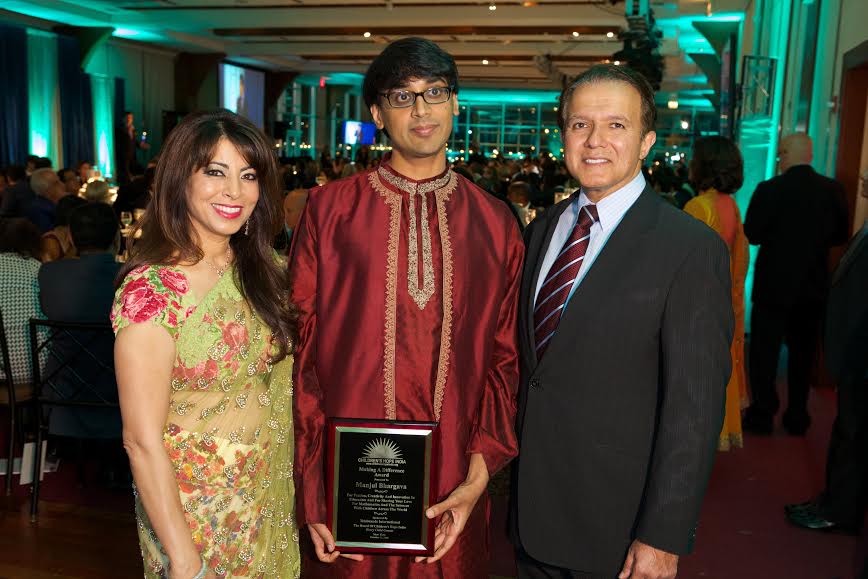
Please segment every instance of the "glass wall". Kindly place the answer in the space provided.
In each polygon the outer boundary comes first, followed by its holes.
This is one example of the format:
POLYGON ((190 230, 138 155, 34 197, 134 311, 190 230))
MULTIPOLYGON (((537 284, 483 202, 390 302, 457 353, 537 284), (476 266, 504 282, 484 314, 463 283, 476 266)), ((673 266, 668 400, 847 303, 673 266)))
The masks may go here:
POLYGON ((460 113, 455 120, 452 137, 449 142, 449 158, 462 157, 466 159, 472 154, 479 153, 491 157, 499 155, 515 158, 548 153, 558 159, 562 154, 562 145, 558 125, 557 94, 546 91, 531 93, 526 92, 514 95, 494 91, 468 90, 467 93, 459 93, 460 113), (491 98, 495 93, 498 97, 495 102, 491 98))
MULTIPOLYGON (((459 93, 460 111, 454 120, 452 135, 448 143, 448 155, 452 159, 480 153, 490 157, 502 155, 508 158, 519 158, 528 155, 549 154, 559 159, 563 151, 557 120, 558 116, 557 103, 559 93, 555 91, 504 91, 481 89, 465 89, 459 93)), ((354 158, 357 146, 345 142, 344 121, 372 122, 361 93, 361 74, 355 81, 342 79, 346 84, 334 85, 320 82, 320 77, 299 76, 285 91, 277 119, 285 130, 283 151, 286 156, 310 155, 317 158, 325 149, 330 155, 354 158)), ((389 150, 389 140, 378 131, 372 150, 382 152, 389 150)))

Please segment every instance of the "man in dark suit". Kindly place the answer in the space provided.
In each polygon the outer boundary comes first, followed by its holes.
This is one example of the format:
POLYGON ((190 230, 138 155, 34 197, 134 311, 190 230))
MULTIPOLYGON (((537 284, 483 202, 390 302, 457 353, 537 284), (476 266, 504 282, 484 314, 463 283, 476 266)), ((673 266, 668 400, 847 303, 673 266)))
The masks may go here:
POLYGON ((811 168, 812 150, 810 138, 802 133, 783 138, 779 148, 779 166, 782 174, 759 184, 751 200, 744 223, 744 231, 751 245, 761 245, 755 266, 750 339, 749 376, 753 401, 745 413, 743 428, 757 434, 770 434, 779 405, 775 384, 781 343, 785 340, 788 346, 788 405, 782 419, 785 430, 794 435, 803 435, 810 425, 807 405, 811 367, 815 358, 821 318, 828 288, 828 248, 847 242, 847 214, 843 188, 838 182, 820 175, 811 168))
POLYGON ((559 110, 567 167, 583 188, 533 221, 526 232, 527 255, 520 300, 521 385, 517 426, 521 445, 513 492, 512 530, 518 553, 519 577, 675 578, 679 556, 690 550, 723 419, 725 392, 731 365, 729 349, 733 333, 728 250, 720 238, 709 228, 666 203, 646 184, 639 168, 656 139, 653 91, 643 76, 625 67, 598 65, 580 76, 562 93, 559 110))
POLYGON ((117 172, 119 182, 123 184, 129 182, 133 176, 139 174, 140 168, 137 164, 136 159, 136 153, 137 149, 141 149, 145 150, 150 148, 149 144, 143 140, 139 140, 137 131, 135 129, 133 112, 125 111, 123 124, 116 132, 116 148, 118 160, 117 172))
POLYGON ((0 202, 0 217, 6 217, 10 218, 19 217, 26 218, 35 194, 30 187, 24 167, 17 165, 7 167, 6 172, 7 186, 3 193, 2 202, 0 202))
MULTIPOLYGON (((47 263, 40 268, 38 276, 41 308, 48 319, 76 323, 109 323, 109 316, 114 297, 114 280, 121 266, 115 260, 119 236, 118 221, 111 207, 102 203, 91 203, 73 210, 69 218, 71 237, 80 257, 63 259, 47 263)), ((120 414, 117 410, 56 408, 52 411, 50 429, 53 434, 89 438, 118 438, 120 434, 120 414)), ((110 399, 117 399, 116 387, 113 377, 104 373, 86 357, 82 357, 80 365, 76 363, 74 370, 85 379, 94 382, 103 396, 110 399)), ((88 349, 99 358, 109 361, 113 355, 113 338, 109 333, 105 341, 88 342, 88 349)), ((63 342, 57 346, 75 351, 77 345, 63 342)))
MULTIPOLYGON (((860 232, 854 237, 833 276, 826 312, 825 339, 825 362, 830 374, 838 385, 838 414, 835 421, 828 450, 826 470, 826 488, 816 500, 786 507, 787 515, 792 523, 808 529, 825 530, 838 528, 855 533, 862 527, 868 503, 868 298, 868 220, 860 232)), ((862 194, 868 197, 868 170, 863 177, 862 194)))

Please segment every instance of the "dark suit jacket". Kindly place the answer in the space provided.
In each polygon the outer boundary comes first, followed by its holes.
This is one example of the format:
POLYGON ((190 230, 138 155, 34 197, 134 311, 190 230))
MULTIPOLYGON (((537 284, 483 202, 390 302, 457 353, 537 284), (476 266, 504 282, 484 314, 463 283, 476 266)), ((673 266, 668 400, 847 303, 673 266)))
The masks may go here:
POLYGON ((844 380, 865 378, 868 371, 868 228, 863 228, 852 241, 833 276, 826 311, 825 342, 825 359, 828 370, 839 384, 844 380))
MULTIPOLYGON (((120 266, 109 252, 45 263, 40 269, 38 276, 42 311, 48 319, 69 322, 109 323, 109 316, 114 297, 113 283, 120 266)), ((51 434, 89 438, 119 438, 121 433, 120 412, 116 409, 90 409, 57 407, 52 410, 49 425, 51 434)), ((113 375, 107 373, 91 361, 87 355, 79 354, 79 360, 70 365, 70 370, 93 385, 104 399, 117 400, 117 387, 113 375)), ((109 331, 103 339, 94 339, 90 336, 75 336, 87 344, 88 350, 99 359, 110 362, 113 356, 114 337, 109 331)), ((56 381, 65 398, 75 391, 77 400, 99 401, 99 397, 90 392, 81 391, 75 378, 64 382, 62 374, 56 381), (63 389, 62 384, 69 384, 68 389, 63 389)), ((55 345, 64 356, 81 351, 75 342, 62 336, 55 345)), ((45 373, 51 373, 51 359, 45 373)))
POLYGON ((571 200, 561 202, 531 223, 525 235, 527 250, 520 305, 521 385, 518 416, 520 448, 512 517, 521 545, 531 557, 546 563, 609 578, 616 576, 634 537, 659 549, 681 554, 690 550, 723 419, 725 391, 731 368, 730 350, 733 328, 728 251, 720 238, 708 227, 664 202, 652 189, 646 188, 615 230, 573 296, 540 364, 534 353, 532 306, 540 267, 559 217, 571 200))
POLYGON ((761 245, 756 262, 752 299, 757 304, 786 307, 798 303, 824 301, 828 287, 828 253, 831 246, 846 243, 848 236, 847 211, 843 186, 839 182, 818 174, 810 165, 796 165, 781 175, 759 184, 751 200, 744 223, 744 231, 751 245, 761 245))
POLYGON ((4 191, 0 205, 0 217, 21 218, 26 218, 29 211, 35 195, 26 180, 23 179, 4 191))

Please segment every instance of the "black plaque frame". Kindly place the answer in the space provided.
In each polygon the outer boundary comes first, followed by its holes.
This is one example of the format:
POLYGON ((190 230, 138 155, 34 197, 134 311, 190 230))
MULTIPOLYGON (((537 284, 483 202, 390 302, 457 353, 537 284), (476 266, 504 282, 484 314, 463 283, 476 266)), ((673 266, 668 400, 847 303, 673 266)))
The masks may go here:
MULTIPOLYGON (((428 556, 433 554, 435 525, 424 515, 431 504, 433 488, 431 480, 436 480, 438 437, 437 422, 420 422, 333 418, 328 421, 327 490, 328 526, 335 540, 336 549, 343 553, 359 553, 428 556), (410 506, 405 513, 390 515, 399 518, 404 527, 382 530, 387 521, 375 521, 380 529, 365 529, 366 537, 360 538, 365 522, 358 507, 346 505, 357 497, 363 506, 367 506, 365 495, 372 499, 389 494, 388 490, 375 488, 381 481, 386 485, 408 483, 401 499, 412 498, 410 506), (359 450, 362 442, 384 448, 409 448, 414 456, 402 459, 361 456, 359 450), (400 536, 398 539, 386 537, 390 532, 400 536), (359 478, 372 480, 361 482, 359 478), (354 494, 362 486, 364 490, 354 494), (396 465, 395 460, 404 462, 396 465)), ((383 516, 383 512, 376 512, 368 508, 372 516, 383 516)))

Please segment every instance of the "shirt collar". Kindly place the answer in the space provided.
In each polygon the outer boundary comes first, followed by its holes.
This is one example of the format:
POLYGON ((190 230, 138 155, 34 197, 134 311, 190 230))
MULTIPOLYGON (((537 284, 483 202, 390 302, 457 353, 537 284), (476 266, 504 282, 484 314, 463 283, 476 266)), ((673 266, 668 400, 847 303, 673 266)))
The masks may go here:
MULTIPOLYGON (((607 196, 596 204, 600 226, 604 232, 616 226, 626 212, 638 198, 647 185, 641 170, 633 179, 624 186, 607 196)), ((582 189, 577 198, 578 202, 575 206, 576 211, 586 205, 592 204, 582 189)))

